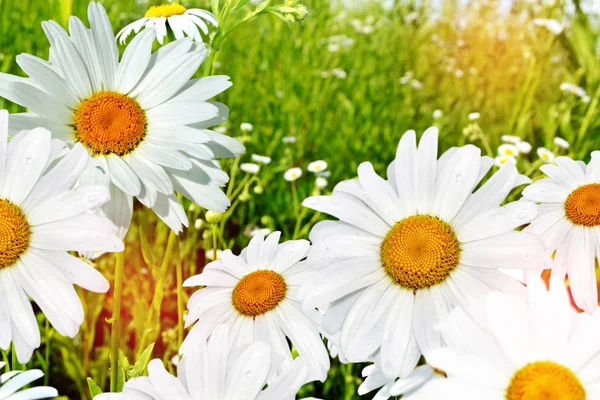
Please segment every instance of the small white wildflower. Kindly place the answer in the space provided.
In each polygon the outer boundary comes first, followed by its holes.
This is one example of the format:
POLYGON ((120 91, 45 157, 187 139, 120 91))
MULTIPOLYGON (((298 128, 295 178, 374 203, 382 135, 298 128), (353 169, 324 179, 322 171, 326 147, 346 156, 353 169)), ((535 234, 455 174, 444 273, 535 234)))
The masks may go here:
POLYGON ((295 136, 285 136, 287 137, 283 137, 282 140, 283 143, 288 143, 288 144, 292 143, 296 143, 297 139, 295 136))
POLYGON ((223 126, 221 126, 213 128, 213 132, 214 131, 218 133, 225 134, 227 131, 227 127, 223 126))
POLYGON ((418 19, 419 15, 417 12, 411 12, 404 17, 404 22, 407 24, 409 24, 413 22, 418 19))
POLYGON ((251 157, 252 160, 259 163, 264 164, 270 164, 272 160, 270 157, 256 154, 252 154, 251 157))
MULTIPOLYGON (((215 260, 214 256, 214 252, 213 249, 209 249, 205 251, 205 257, 210 260, 215 260)), ((221 258, 222 250, 218 249, 217 248, 216 255, 217 255, 216 259, 220 259, 221 258)))
POLYGON ((438 119, 442 117, 443 115, 443 114, 442 110, 438 109, 437 109, 435 110, 434 110, 432 115, 433 117, 433 119, 438 119))
POLYGON ((245 172, 251 174, 255 174, 259 172, 260 168, 260 166, 256 164, 252 163, 243 163, 240 165, 240 169, 245 172))
POLYGON ((591 99, 590 96, 587 95, 582 97, 582 101, 585 103, 589 103, 591 99))
POLYGON ((465 75, 464 74, 463 70, 460 69, 456 69, 455 71, 455 75, 457 78, 461 78, 465 75))
POLYGON ((530 153, 532 149, 532 145, 529 143, 525 141, 519 141, 516 145, 520 153, 524 154, 528 154, 530 153))
POLYGON ((367 26, 363 26, 361 33, 368 35, 372 33, 374 29, 373 26, 369 25, 365 25, 367 26))
POLYGON ((542 26, 555 35, 559 35, 563 32, 564 28, 564 25, 560 22, 556 20, 552 19, 543 19, 537 18, 532 20, 533 24, 537 26, 542 26))
POLYGON ((327 162, 323 160, 318 160, 312 162, 308 164, 307 170, 314 173, 321 172, 326 170, 328 166, 327 162))
POLYGON ((555 157, 553 153, 548 149, 543 147, 539 147, 537 150, 537 154, 540 159, 547 163, 551 163, 553 162, 555 157))
POLYGON ((347 72, 340 68, 334 68, 330 73, 340 79, 346 79, 347 77, 347 72))
POLYGON ((329 77, 330 75, 331 74, 327 71, 323 71, 320 73, 320 77, 323 79, 325 79, 329 77))
POLYGON ((272 231, 268 228, 255 228, 250 231, 250 237, 253 237, 259 234, 261 234, 265 236, 269 235, 272 231))
POLYGON ((203 224, 203 223, 202 219, 196 219, 194 225, 194 226, 196 230, 200 230, 202 228, 203 224))
POLYGON ((473 67, 470 67, 468 70, 469 74, 474 75, 478 74, 477 73, 477 69, 473 67))
POLYGON ((293 167, 295 168, 288 169, 284 174, 284 179, 289 182, 294 181, 301 177, 302 175, 302 169, 301 169, 297 167, 293 167))
POLYGON ((399 83, 402 85, 404 85, 410 82, 411 80, 411 78, 404 76, 399 79, 399 83))
POLYGON ((559 137, 555 137, 553 141, 556 145, 564 149, 569 149, 570 145, 569 142, 564 139, 559 137))
POLYGON ((518 149, 515 145, 511 144, 503 144, 498 147, 498 154, 501 156, 510 156, 515 157, 519 154, 519 150, 518 149))
POLYGON ((480 119, 480 113, 478 112, 475 112, 468 114, 468 118, 470 121, 474 121, 480 119))
POLYGON ((244 132, 249 132, 253 131, 254 128, 252 124, 247 122, 243 122, 242 124, 241 122, 240 129, 244 132))
POLYGON ((513 144, 515 144, 515 145, 521 141, 521 138, 517 136, 511 135, 502 135, 501 138, 502 141, 505 142, 513 144))
POLYGON ((506 163, 510 161, 511 162, 516 165, 516 161, 515 157, 511 156, 497 156, 495 159, 495 165, 499 167, 503 166, 506 163))
POLYGON ((315 179, 315 184, 317 187, 322 189, 323 188, 327 187, 328 182, 327 179, 321 176, 317 176, 316 181, 315 179))
POLYGON ((332 53, 338 52, 340 49, 340 45, 339 45, 335 43, 330 43, 327 48, 328 48, 328 51, 332 53))
POLYGON ((415 79, 414 78, 411 82, 411 86, 415 89, 419 90, 423 88, 423 83, 415 79))
POLYGON ((567 92, 575 95, 583 99, 587 97, 589 98, 589 97, 586 92, 583 88, 574 84, 566 82, 563 82, 560 86, 560 90, 564 92, 567 92))

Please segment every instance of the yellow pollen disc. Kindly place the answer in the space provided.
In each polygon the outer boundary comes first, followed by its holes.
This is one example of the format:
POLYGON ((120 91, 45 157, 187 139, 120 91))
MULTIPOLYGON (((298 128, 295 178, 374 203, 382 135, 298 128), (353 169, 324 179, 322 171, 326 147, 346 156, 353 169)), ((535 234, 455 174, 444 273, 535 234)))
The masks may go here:
POLYGON ((93 153, 97 155, 105 155, 114 154, 122 156, 134 150, 146 135, 147 123, 145 113, 135 100, 125 95, 109 91, 102 91, 94 94, 80 103, 74 114, 73 126, 77 142, 81 142, 93 153))
POLYGON ((170 17, 174 15, 180 15, 185 14, 186 8, 181 5, 177 3, 170 4, 165 4, 157 6, 153 6, 146 12, 145 17, 147 18, 170 17))
POLYGON ((537 361, 529 364, 518 370, 512 378, 506 393, 506 400, 585 400, 586 396, 585 389, 576 375, 569 369, 557 363, 549 361, 537 361))
POLYGON ((427 215, 415 215, 406 218, 395 224, 386 236, 381 245, 381 261, 385 270, 392 279, 403 287, 415 290, 432 286, 445 280, 453 269, 458 265, 460 252, 459 243, 450 225, 436 217, 427 215))
POLYGON ((271 310, 277 306, 280 301, 284 299, 287 289, 285 282, 282 276, 274 271, 266 270, 259 270, 246 275, 241 279, 233 290, 232 301, 235 308, 242 314, 248 316, 258 316, 271 310))
POLYGON ((570 221, 577 225, 592 226, 600 225, 600 184, 588 184, 575 189, 568 197, 565 203, 565 211, 566 215, 570 221))
POLYGON ((12 265, 17 261, 18 257, 24 253, 29 246, 30 232, 30 227, 27 220, 19 207, 9 201, 4 199, 0 199, 0 270, 4 268, 12 265))

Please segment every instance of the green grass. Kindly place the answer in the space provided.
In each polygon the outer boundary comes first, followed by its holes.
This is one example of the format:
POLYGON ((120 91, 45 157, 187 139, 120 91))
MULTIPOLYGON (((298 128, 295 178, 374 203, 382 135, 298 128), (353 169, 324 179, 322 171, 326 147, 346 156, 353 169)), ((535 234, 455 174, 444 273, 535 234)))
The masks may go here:
MULTIPOLYGON (((353 178, 359 162, 370 160, 381 175, 393 157, 401 134, 411 128, 420 133, 433 124, 440 128, 440 150, 470 142, 481 147, 484 154, 494 156, 502 134, 517 135, 533 145, 534 151, 518 159, 518 169, 535 177, 539 162, 534 150, 541 146, 584 160, 600 145, 600 121, 598 110, 600 91, 600 65, 596 47, 600 34, 597 20, 580 12, 570 19, 570 25, 559 37, 531 24, 532 13, 522 5, 503 20, 492 7, 458 11, 450 0, 445 3, 440 19, 432 20, 430 8, 414 9, 410 1, 400 2, 388 12, 374 3, 354 11, 331 10, 324 0, 306 1, 311 13, 304 23, 286 24, 272 15, 263 15, 241 26, 228 37, 213 61, 213 73, 231 76, 234 86, 218 99, 228 105, 231 110, 227 133, 244 141, 248 151, 238 162, 250 162, 251 154, 269 155, 274 160, 251 179, 237 169, 237 163, 226 161, 222 165, 234 175, 228 194, 239 194, 218 231, 218 247, 239 250, 250 240, 245 233, 254 226, 283 231, 284 239, 306 238, 309 227, 320 217, 299 207, 302 199, 317 191, 313 175, 305 170, 308 163, 321 158, 329 163, 329 189, 341 180, 353 178), (584 87, 592 100, 588 103, 558 89, 564 80, 584 87), (328 38, 341 34, 353 39, 353 44, 336 52, 328 51, 328 38), (292 187, 283 178, 283 172, 294 165, 304 169, 304 174, 292 187), (422 85, 419 89, 399 81, 409 70, 422 85), (571 150, 560 150, 551 140, 557 135, 571 142, 571 150), (357 21, 374 26, 371 34, 356 32, 357 21), (255 130, 244 134, 239 127, 242 122, 252 122, 255 130), (343 69, 348 76, 343 80, 330 73, 335 68, 343 69), (467 119, 470 112, 480 112, 481 118, 473 123, 467 119), (296 144, 282 143, 285 136, 296 136, 296 144), (435 121, 431 114, 439 108, 444 115, 435 121), (412 11, 418 13, 415 20, 407 21, 412 11), (457 25, 459 15, 465 27, 457 25)), ((127 238, 126 273, 123 314, 125 324, 120 347, 132 363, 145 347, 139 344, 143 335, 146 344, 156 340, 153 356, 169 360, 178 348, 175 257, 168 256, 164 271, 161 267, 169 231, 152 214, 139 207, 127 238)), ((87 318, 76 340, 61 337, 51 329, 45 331, 45 321, 40 314, 43 343, 29 367, 43 367, 60 393, 74 399, 87 396, 86 377, 91 376, 104 390, 107 386, 108 353, 112 294, 99 295, 81 292, 87 318), (46 349, 50 365, 45 365, 46 349)), ((23 51, 47 58, 48 45, 39 23, 53 18, 65 26, 71 13, 86 21, 87 0, 0 0, 0 71, 21 74, 14 57, 23 51)), ((206 262, 204 250, 212 247, 213 236, 205 221, 197 230, 193 222, 204 217, 204 211, 194 206, 188 210, 191 225, 178 242, 184 278, 201 271, 206 262)), ((360 367, 334 364, 326 384, 309 385, 301 394, 334 399, 356 399, 360 367)), ((147 6, 131 1, 102 0, 116 30, 143 15, 147 6)), ((541 7, 536 17, 561 19, 564 12, 559 4, 553 7, 541 7)), ((97 264, 111 283, 114 258, 106 255, 97 264)), ((208 1, 183 1, 183 5, 208 8, 208 1)), ((0 106, 16 112, 19 108, 0 100, 0 106)), ((234 20, 253 10, 249 5, 234 20)))

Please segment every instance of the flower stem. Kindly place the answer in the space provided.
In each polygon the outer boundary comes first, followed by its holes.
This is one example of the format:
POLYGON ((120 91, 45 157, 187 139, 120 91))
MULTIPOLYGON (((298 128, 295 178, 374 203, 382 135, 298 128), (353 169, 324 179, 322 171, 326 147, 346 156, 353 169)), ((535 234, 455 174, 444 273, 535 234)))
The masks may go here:
POLYGON ((180 347, 183 341, 184 331, 184 323, 183 316, 184 310, 183 287, 183 268, 181 258, 178 250, 175 254, 176 267, 177 287, 177 298, 178 320, 178 347, 180 347))
POLYGON ((119 333, 121 314, 121 304, 124 269, 125 251, 116 254, 116 260, 114 284, 113 309, 112 318, 111 341, 110 361, 111 365, 110 372, 110 388, 111 392, 118 392, 118 365, 119 333))

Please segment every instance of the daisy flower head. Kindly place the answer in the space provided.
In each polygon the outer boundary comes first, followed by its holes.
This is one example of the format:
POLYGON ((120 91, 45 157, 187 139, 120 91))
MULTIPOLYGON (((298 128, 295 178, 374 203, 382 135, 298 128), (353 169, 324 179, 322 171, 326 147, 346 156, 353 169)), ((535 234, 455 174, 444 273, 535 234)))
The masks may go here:
POLYGON ((292 144, 297 142, 297 138, 294 136, 287 136, 282 138, 282 142, 286 144, 292 144))
POLYGON ((271 157, 254 154, 252 154, 251 157, 252 160, 259 163, 264 164, 266 165, 271 163, 272 160, 271 157))
POLYGON ((165 399, 182 400, 295 400, 297 393, 302 385, 308 382, 308 368, 301 357, 296 358, 277 378, 273 378, 273 373, 278 367, 277 363, 278 357, 271 347, 263 342, 240 345, 232 345, 233 331, 226 325, 217 326, 208 340, 204 339, 198 342, 185 353, 177 365, 177 378, 167 372, 161 359, 153 359, 148 366, 148 376, 133 378, 124 385, 123 392, 97 395, 94 399, 101 400, 144 399, 161 400, 165 399))
POLYGON ((524 154, 528 154, 530 153, 532 149, 532 145, 529 143, 525 141, 518 141, 520 142, 516 143, 516 147, 518 148, 519 153, 524 154))
POLYGON ((207 265, 202 274, 194 276, 184 282, 184 286, 207 286, 195 293, 188 303, 189 315, 186 321, 187 326, 197 321, 182 345, 181 352, 185 355, 187 348, 192 347, 206 334, 212 332, 218 324, 225 323, 231 326, 231 341, 241 344, 263 341, 273 347, 274 351, 284 357, 282 367, 287 368, 293 360, 286 338, 290 340, 310 368, 310 378, 324 380, 330 367, 328 354, 318 330, 321 315, 315 310, 303 310, 298 298, 298 291, 311 272, 304 261, 309 249, 309 242, 305 240, 290 241, 279 244, 280 232, 275 232, 266 237, 260 233, 254 236, 245 250, 237 257, 229 250, 223 251, 219 260, 207 265))
POLYGON ((474 121, 480 119, 480 113, 478 112, 475 112, 468 114, 468 118, 470 121, 474 121))
POLYGON ((12 133, 38 126, 46 127, 54 136, 70 144, 80 143, 86 148, 96 169, 107 175, 112 197, 107 216, 126 232, 131 219, 133 197, 154 211, 176 233, 188 224, 187 216, 177 197, 177 192, 208 209, 223 212, 231 203, 220 189, 229 178, 213 161, 218 158, 234 157, 244 152, 244 147, 234 139, 206 129, 222 122, 229 114, 225 106, 207 100, 231 86, 228 76, 213 76, 190 80, 206 56, 207 51, 204 45, 195 43, 188 38, 177 40, 152 53, 153 34, 148 30, 137 35, 127 47, 121 61, 107 13, 100 4, 92 2, 88 8, 90 30, 75 16, 70 19, 70 35, 54 21, 44 22, 43 28, 51 44, 51 63, 27 54, 18 55, 17 62, 30 77, 26 79, 0 73, 0 95, 34 112, 10 115, 12 133))
POLYGON ((257 164, 251 163, 243 163, 240 165, 240 169, 245 172, 251 174, 255 174, 259 172, 260 168, 261 167, 257 164))
MULTIPOLYGON (((56 389, 47 386, 31 388, 20 390, 39 378, 43 377, 44 373, 40 370, 34 369, 35 370, 21 371, 17 370, 0 375, 0 394, 3 400, 31 400, 57 397, 58 393, 56 389)), ((7 364, 4 362, 0 362, 0 371, 7 364)))
POLYGON ((322 189, 326 187, 327 187, 328 183, 327 179, 321 176, 317 176, 317 177, 315 180, 315 184, 318 188, 322 189))
POLYGON ((560 137, 556 137, 553 139, 553 143, 558 146, 564 149, 569 149, 570 145, 569 142, 564 139, 560 137))
POLYGON ((299 179, 302 175, 302 169, 297 167, 295 167, 287 170, 284 174, 284 179, 289 182, 295 181, 295 180, 299 179))
POLYGON ((438 109, 437 109, 433 111, 432 116, 434 120, 440 119, 443 115, 443 114, 442 110, 438 109))
POLYGON ((492 293, 483 303, 485 317, 481 326, 458 312, 452 313, 446 323, 442 325, 443 336, 448 338, 448 346, 429 352, 427 359, 430 364, 443 370, 448 378, 431 383, 431 400, 440 398, 476 400, 482 399, 491 400, 556 399, 582 400, 600 398, 600 380, 596 368, 600 360, 600 342, 594 338, 600 327, 600 312, 593 315, 579 314, 571 307, 564 285, 558 284, 547 291, 542 280, 529 280, 528 285, 528 302, 505 293, 492 293))
POLYGON ((539 147, 536 152, 539 158, 546 163, 553 163, 555 159, 555 157, 553 153, 548 149, 543 147, 539 147))
POLYGON ((240 129, 244 132, 249 132, 253 131, 254 127, 251 123, 244 122, 240 124, 240 129))
POLYGON ((89 212, 109 200, 109 190, 101 185, 83 185, 73 188, 88 161, 87 152, 80 143, 56 161, 53 147, 63 148, 63 143, 51 140, 51 134, 44 128, 22 131, 7 142, 8 112, 1 110, 0 117, 0 348, 8 349, 12 340, 20 364, 28 362, 34 349, 40 347, 40 332, 29 298, 37 304, 53 326, 62 336, 75 337, 84 318, 84 310, 73 284, 94 292, 105 293, 110 286, 105 278, 89 264, 69 254, 68 251, 114 252, 123 250, 123 243, 116 235, 116 227, 109 220, 89 212))
POLYGON ((208 35, 209 30, 208 25, 212 25, 218 28, 218 22, 215 16, 208 11, 196 8, 191 9, 187 9, 179 3, 169 3, 161 5, 151 6, 146 13, 144 17, 131 23, 126 26, 118 33, 116 38, 122 45, 132 33, 137 34, 143 28, 152 31, 155 38, 162 45, 165 37, 167 36, 167 26, 170 27, 176 39, 180 39, 186 36, 197 42, 202 42, 201 30, 204 35, 208 35))
POLYGON ((307 167, 307 171, 315 173, 321 172, 326 170, 328 166, 327 162, 323 160, 318 160, 316 161, 310 162, 307 167))
POLYGON ((377 400, 385 400, 395 396, 402 396, 402 400, 412 400, 421 399, 429 389, 427 384, 431 381, 439 379, 444 379, 442 375, 427 364, 416 367, 406 378, 400 379, 389 379, 375 363, 363 368, 362 375, 365 379, 358 389, 358 395, 363 395, 373 391, 379 389, 374 398, 377 400))
POLYGON ((496 268, 542 268, 551 261, 541 240, 535 235, 513 230, 531 221, 537 213, 537 205, 529 202, 516 202, 500 207, 502 202, 513 188, 530 181, 518 173, 513 163, 507 163, 474 193, 475 188, 491 168, 493 161, 490 157, 482 157, 478 148, 471 145, 449 150, 437 159, 438 128, 429 128, 423 135, 417 149, 415 131, 409 131, 401 138, 395 159, 388 168, 388 180, 378 177, 369 161, 358 166, 358 179, 341 182, 335 187, 331 196, 314 196, 305 200, 303 206, 337 217, 340 221, 324 221, 314 225, 309 237, 313 245, 307 261, 314 270, 314 277, 299 291, 307 307, 326 307, 322 327, 329 336, 340 331, 340 348, 350 362, 362 362, 379 353, 382 372, 391 378, 408 376, 425 350, 441 345, 441 338, 434 328, 450 310, 458 306, 466 306, 494 288, 519 292, 522 286, 496 268))
POLYGON ((554 19, 548 19, 536 18, 532 20, 534 25, 546 28, 550 32, 555 35, 560 35, 563 31, 565 27, 562 23, 554 19))
POLYGON ((501 156, 509 156, 514 157, 518 156, 519 152, 518 148, 516 145, 510 144, 503 144, 498 147, 498 154, 501 156))
POLYGON ((521 138, 517 136, 511 135, 502 135, 501 138, 502 141, 508 143, 516 145, 517 144, 521 141, 521 138))
POLYGON ((556 252, 553 273, 564 279, 564 273, 568 274, 570 286, 575 303, 578 307, 588 312, 594 311, 598 303, 595 268, 595 259, 600 250, 600 151, 593 151, 591 160, 587 165, 575 161, 567 157, 555 157, 555 164, 546 164, 539 168, 548 177, 535 182, 523 191, 524 199, 540 203, 540 213, 525 230, 538 235, 544 240, 550 253, 556 252))
POLYGON ((494 163, 496 166, 501 167, 505 164, 509 162, 513 164, 514 165, 516 165, 516 159, 514 156, 508 155, 501 155, 496 157, 495 156, 494 163))

